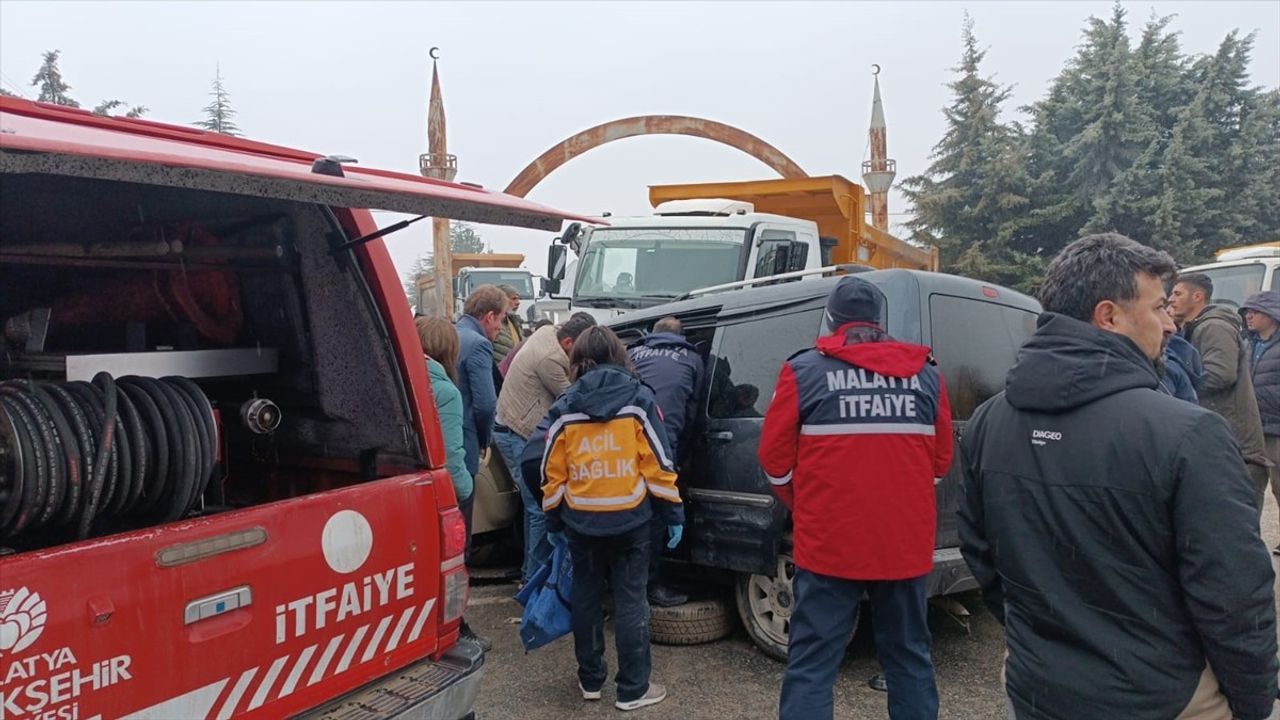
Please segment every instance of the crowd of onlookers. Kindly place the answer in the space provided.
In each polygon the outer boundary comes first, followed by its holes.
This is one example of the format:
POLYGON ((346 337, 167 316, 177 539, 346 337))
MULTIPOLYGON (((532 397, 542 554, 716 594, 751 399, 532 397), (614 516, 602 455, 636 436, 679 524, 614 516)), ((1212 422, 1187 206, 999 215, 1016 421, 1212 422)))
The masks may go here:
MULTIPOLYGON (((927 622, 926 580, 933 566, 936 482, 956 460, 964 477, 960 517, 962 552, 990 610, 1007 630, 1003 674, 1010 718, 1260 720, 1270 716, 1278 693, 1274 572, 1259 531, 1266 486, 1280 497, 1280 292, 1258 292, 1237 309, 1213 302, 1213 282, 1202 274, 1179 275, 1170 256, 1118 235, 1102 234, 1075 241, 1052 262, 1040 294, 1044 311, 999 394, 979 407, 955 447, 946 385, 929 348, 896 341, 878 325, 884 295, 858 275, 842 278, 826 301, 826 335, 782 364, 758 447, 761 467, 792 519, 796 571, 788 663, 780 700, 781 718, 832 718, 834 680, 864 599, 869 599, 892 719, 934 719, 939 710, 927 622), (831 380, 853 370, 858 382, 831 380)), ((660 581, 656 557, 681 543, 684 519, 677 480, 704 362, 674 317, 664 318, 631 349, 583 312, 558 326, 542 322, 525 337, 514 289, 482 285, 468 297, 457 325, 440 318, 418 319, 460 508, 470 523, 473 478, 491 445, 496 445, 523 495, 524 581, 564 542, 573 561, 572 622, 581 696, 597 701, 607 677, 603 652, 604 594, 613 594, 618 652, 617 707, 628 711, 662 701, 666 690, 650 680, 648 604, 678 604, 686 599, 660 581)))

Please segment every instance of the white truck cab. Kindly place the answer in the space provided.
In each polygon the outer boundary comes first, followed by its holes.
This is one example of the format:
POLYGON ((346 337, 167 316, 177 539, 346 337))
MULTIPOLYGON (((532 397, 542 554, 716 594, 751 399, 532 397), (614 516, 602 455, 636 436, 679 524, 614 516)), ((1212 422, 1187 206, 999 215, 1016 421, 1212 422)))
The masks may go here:
POLYGON ((696 290, 751 279, 820 268, 824 261, 817 224, 812 221, 758 212, 750 202, 721 199, 672 200, 658 205, 651 216, 608 218, 608 226, 584 227, 574 223, 550 250, 547 290, 556 295, 566 270, 565 245, 574 250, 578 258, 572 283, 569 312, 588 311, 602 322, 625 312, 669 302, 696 290))
POLYGON ((1224 249, 1217 254, 1217 262, 1183 269, 1181 274, 1202 273, 1210 277, 1214 286, 1212 302, 1239 308, 1250 295, 1264 290, 1280 290, 1280 241, 1237 248, 1224 249))

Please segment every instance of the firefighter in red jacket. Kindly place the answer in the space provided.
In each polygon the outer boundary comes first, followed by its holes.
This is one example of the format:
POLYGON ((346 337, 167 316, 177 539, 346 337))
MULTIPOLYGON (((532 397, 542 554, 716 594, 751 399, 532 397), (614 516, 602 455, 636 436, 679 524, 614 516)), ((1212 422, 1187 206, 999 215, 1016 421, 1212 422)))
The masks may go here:
POLYGON ((825 320, 830 333, 783 365, 766 417, 758 457, 777 495, 793 514, 796 607, 791 617, 788 662, 780 699, 780 719, 815 720, 833 717, 833 683, 856 621, 864 590, 871 600, 877 651, 888 685, 888 711, 893 720, 936 720, 938 697, 930 653, 931 638, 927 625, 926 579, 932 568, 936 520, 935 479, 945 475, 952 461, 951 412, 942 376, 926 347, 894 341, 880 328, 884 297, 872 283, 855 276, 844 277, 828 297, 825 320))

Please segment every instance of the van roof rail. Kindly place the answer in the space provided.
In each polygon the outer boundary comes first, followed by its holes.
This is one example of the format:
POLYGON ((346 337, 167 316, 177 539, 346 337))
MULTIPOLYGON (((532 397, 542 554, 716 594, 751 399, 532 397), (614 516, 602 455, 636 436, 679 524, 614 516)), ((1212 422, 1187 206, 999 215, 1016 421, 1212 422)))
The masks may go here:
POLYGON ((812 276, 825 276, 849 274, 870 271, 876 269, 866 265, 851 263, 844 263, 835 265, 811 269, 758 277, 734 282, 694 289, 674 299, 673 301, 683 300, 708 294, 730 290, 739 289, 786 280, 812 276))

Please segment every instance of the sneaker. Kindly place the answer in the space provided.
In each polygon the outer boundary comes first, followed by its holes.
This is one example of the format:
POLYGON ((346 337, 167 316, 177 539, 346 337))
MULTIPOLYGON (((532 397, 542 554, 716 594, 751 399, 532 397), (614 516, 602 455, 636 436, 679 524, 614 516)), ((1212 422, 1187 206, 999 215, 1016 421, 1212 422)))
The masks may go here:
POLYGON ((1280 556, 1280 544, 1276 545, 1271 551, 1273 555, 1277 555, 1280 556))
POLYGON ((615 702, 615 707, 620 710, 626 711, 630 711, 657 704, 664 700, 667 694, 664 686, 656 683, 650 683, 648 690, 643 696, 637 699, 625 702, 620 700, 615 702))
POLYGON ((590 691, 585 688, 579 680, 579 688, 584 700, 593 701, 597 701, 601 699, 602 695, 602 691, 600 690, 590 691))
POLYGON ((655 585, 648 593, 649 604, 660 607, 673 607, 688 602, 688 596, 664 585, 655 585))

